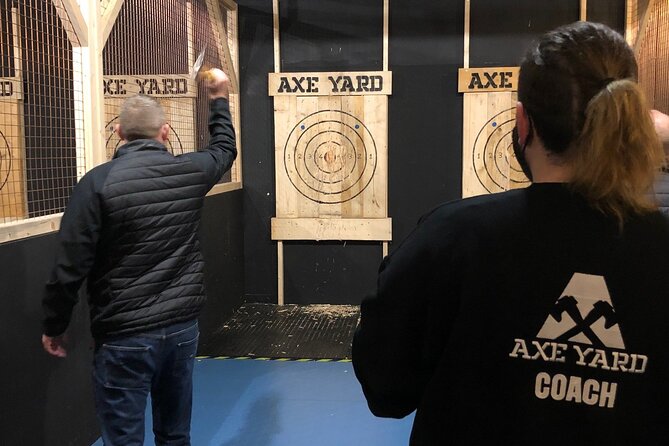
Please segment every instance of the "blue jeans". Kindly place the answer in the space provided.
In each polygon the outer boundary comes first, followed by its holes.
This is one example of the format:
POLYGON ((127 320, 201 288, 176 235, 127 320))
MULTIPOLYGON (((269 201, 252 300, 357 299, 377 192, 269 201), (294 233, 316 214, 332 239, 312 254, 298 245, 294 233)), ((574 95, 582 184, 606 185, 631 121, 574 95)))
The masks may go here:
POLYGON ((93 377, 96 410, 102 431, 102 438, 105 446, 140 446, 144 445, 145 413, 147 397, 150 391, 152 401, 153 429, 156 445, 190 445, 190 429, 192 402, 192 375, 199 334, 197 321, 188 321, 152 331, 118 339, 97 342, 94 358, 93 377))

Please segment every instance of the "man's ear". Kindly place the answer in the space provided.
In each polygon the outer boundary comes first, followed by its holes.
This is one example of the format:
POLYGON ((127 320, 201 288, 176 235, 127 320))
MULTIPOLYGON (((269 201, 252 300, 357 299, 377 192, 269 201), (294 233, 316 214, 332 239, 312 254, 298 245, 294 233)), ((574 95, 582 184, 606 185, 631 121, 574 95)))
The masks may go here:
POLYGON ((522 147, 525 143, 529 135, 531 125, 529 117, 525 108, 522 102, 517 102, 516 107, 516 125, 518 129, 518 134, 519 142, 522 147))
POLYGON ((159 135, 159 139, 164 142, 168 141, 170 131, 170 127, 167 123, 162 125, 160 131, 159 135))
POLYGON ((124 135, 120 124, 115 124, 114 129, 115 132, 122 141, 126 141, 126 139, 125 135, 124 135))

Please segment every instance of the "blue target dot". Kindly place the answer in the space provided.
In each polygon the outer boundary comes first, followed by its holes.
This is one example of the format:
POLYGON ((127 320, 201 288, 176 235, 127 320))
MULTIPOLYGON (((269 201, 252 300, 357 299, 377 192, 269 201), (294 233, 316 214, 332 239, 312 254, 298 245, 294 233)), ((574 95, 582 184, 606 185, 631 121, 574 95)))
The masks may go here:
POLYGON ((495 123, 494 121, 492 124, 493 127, 496 127, 497 125, 496 121, 495 123))
POLYGON ((304 130, 305 129, 305 125, 301 125, 301 129, 304 130))
POLYGON ((357 123, 355 126, 355 129, 359 129, 360 127, 357 123))

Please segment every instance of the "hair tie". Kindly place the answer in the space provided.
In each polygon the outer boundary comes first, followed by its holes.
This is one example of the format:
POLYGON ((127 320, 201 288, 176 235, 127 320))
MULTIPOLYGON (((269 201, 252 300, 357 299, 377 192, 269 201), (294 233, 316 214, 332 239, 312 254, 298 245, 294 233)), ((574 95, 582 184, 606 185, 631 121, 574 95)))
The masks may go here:
POLYGON ((600 89, 602 90, 606 88, 612 83, 618 79, 612 78, 607 78, 603 80, 600 89))

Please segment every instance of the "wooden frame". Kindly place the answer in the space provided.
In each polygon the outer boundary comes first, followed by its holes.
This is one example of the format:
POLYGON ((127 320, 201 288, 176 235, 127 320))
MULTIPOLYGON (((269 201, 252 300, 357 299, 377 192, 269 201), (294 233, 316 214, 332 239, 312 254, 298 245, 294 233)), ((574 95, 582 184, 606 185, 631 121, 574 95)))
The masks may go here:
POLYGON ((635 55, 638 55, 642 45, 646 33, 646 29, 651 15, 654 7, 654 0, 648 0, 648 2, 645 9, 640 23, 635 42, 633 47, 635 55))
MULTIPOLYGON (((67 19, 71 25, 68 36, 74 48, 73 58, 82 68, 81 78, 74 80, 81 89, 79 93, 83 106, 83 110, 75 110, 76 119, 83 119, 83 131, 77 133, 77 150, 83 151, 86 165, 78 166, 78 176, 106 161, 104 129, 105 118, 104 111, 104 93, 100 86, 103 81, 102 51, 123 6, 125 0, 109 0, 103 12, 99 0, 48 0, 53 2, 62 20, 67 19)), ((62 213, 42 217, 26 219, 0 224, 0 243, 58 231, 62 213)), ((234 168, 232 182, 215 185, 208 195, 223 193, 241 189, 241 150, 234 168)), ((234 80, 232 79, 234 92, 239 92, 239 79, 237 74, 238 60, 233 60, 226 39, 224 47, 225 54, 233 63, 234 80)), ((219 0, 221 6, 236 13, 238 4, 232 0, 219 0)), ((241 118, 238 111, 234 124, 239 138, 241 118)), ((20 89, 15 91, 16 96, 20 97, 21 93, 20 89)))

